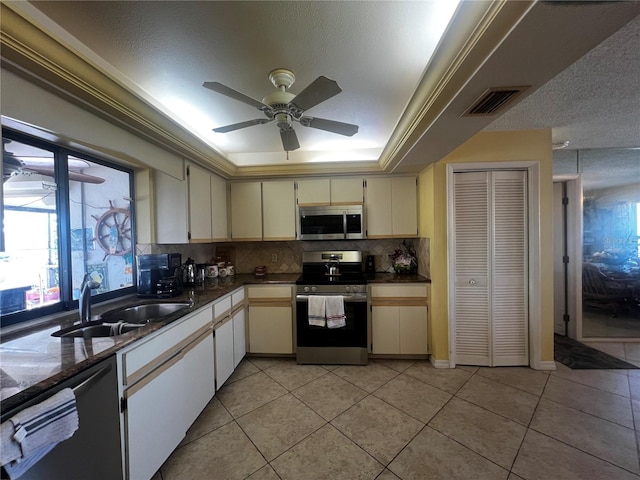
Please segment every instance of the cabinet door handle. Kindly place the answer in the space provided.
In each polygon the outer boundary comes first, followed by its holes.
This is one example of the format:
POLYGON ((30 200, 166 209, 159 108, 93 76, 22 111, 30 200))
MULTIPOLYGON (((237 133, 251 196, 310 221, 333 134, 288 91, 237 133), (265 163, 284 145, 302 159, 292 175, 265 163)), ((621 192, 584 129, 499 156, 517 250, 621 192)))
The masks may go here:
POLYGON ((159 365, 153 370, 127 388, 125 391, 125 397, 129 398, 146 385, 159 376, 180 360, 183 356, 183 349, 179 349, 159 365))

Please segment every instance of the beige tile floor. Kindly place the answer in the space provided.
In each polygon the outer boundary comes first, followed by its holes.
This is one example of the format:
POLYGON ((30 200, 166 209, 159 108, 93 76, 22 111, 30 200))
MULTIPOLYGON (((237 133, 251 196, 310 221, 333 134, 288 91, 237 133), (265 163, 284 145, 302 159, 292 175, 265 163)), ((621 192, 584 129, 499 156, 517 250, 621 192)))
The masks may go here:
POLYGON ((572 370, 560 364, 555 372, 541 372, 519 367, 435 369, 425 361, 375 360, 367 366, 303 366, 290 359, 247 358, 219 391, 153 480, 248 479, 252 480, 373 479, 385 480, 452 479, 537 479, 552 480, 589 479, 638 479, 640 472, 638 449, 640 438, 640 370, 572 370))

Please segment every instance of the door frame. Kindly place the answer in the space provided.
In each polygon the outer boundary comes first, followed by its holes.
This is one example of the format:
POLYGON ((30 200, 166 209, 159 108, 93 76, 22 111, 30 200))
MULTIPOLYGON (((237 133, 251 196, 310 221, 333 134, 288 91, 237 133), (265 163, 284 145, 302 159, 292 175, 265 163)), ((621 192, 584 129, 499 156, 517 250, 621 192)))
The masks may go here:
POLYGON ((539 187, 540 183, 539 161, 515 161, 506 162, 451 163, 447 165, 447 234, 448 298, 449 350, 449 367, 454 368, 456 364, 454 300, 453 296, 455 278, 453 274, 455 245, 453 232, 455 231, 453 217, 454 174, 460 172, 502 170, 527 170, 528 235, 528 294, 529 316, 528 320, 529 350, 529 366, 535 369, 546 370, 555 369, 555 363, 551 361, 542 362, 541 351, 541 282, 540 205, 539 187))
MULTIPOLYGON (((581 341, 583 340, 582 333, 582 269, 583 247, 582 231, 583 227, 583 202, 582 179, 577 173, 567 175, 553 175, 553 183, 566 183, 566 195, 568 199, 566 225, 567 239, 567 253, 569 260, 567 274, 567 292, 568 312, 570 319, 568 326, 568 337, 581 341)), ((564 235, 564 232, 558 232, 554 231, 554 235, 564 235)))

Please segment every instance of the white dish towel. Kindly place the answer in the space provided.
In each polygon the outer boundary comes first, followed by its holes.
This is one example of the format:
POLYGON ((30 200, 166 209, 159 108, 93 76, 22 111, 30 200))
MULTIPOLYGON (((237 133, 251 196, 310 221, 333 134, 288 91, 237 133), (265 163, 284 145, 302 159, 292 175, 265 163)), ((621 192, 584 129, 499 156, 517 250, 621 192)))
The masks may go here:
POLYGON ((346 317, 344 309, 344 301, 343 296, 335 295, 337 296, 330 296, 326 297, 326 305, 325 307, 327 323, 327 328, 342 328, 346 326, 346 317))
POLYGON ((13 479, 20 475, 52 449, 56 444, 71 437, 78 428, 79 424, 74 391, 67 387, 39 404, 26 408, 0 425, 0 463, 13 479))
POLYGON ((326 297, 324 296, 310 295, 308 298, 308 323, 312 326, 325 327, 326 325, 325 309, 326 297))

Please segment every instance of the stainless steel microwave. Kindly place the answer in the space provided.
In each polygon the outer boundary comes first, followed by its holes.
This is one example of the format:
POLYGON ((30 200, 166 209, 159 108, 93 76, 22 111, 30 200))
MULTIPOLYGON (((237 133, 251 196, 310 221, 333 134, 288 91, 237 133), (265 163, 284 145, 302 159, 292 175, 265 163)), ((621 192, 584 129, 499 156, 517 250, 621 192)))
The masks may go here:
POLYGON ((354 206, 321 206, 299 207, 299 240, 327 240, 350 239, 362 239, 366 238, 366 233, 364 207, 360 205, 354 206))

